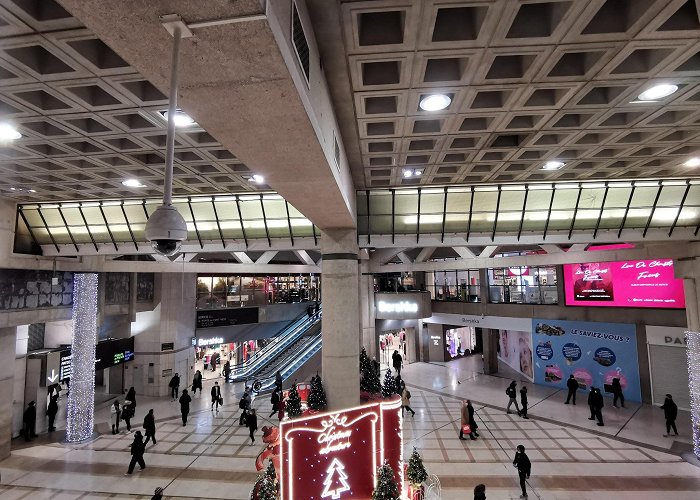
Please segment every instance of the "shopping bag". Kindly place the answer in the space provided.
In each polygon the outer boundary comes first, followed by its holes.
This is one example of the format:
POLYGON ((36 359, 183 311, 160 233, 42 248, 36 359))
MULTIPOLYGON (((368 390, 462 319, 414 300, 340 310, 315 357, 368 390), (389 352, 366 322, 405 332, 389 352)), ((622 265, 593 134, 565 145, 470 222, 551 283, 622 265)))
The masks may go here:
POLYGON ((220 397, 219 400, 219 404, 222 405, 223 405, 224 402, 223 397, 220 397))
POLYGON ((471 434, 472 430, 471 431, 471 427, 469 424, 465 424, 463 425, 462 426, 462 430, 463 434, 471 434))

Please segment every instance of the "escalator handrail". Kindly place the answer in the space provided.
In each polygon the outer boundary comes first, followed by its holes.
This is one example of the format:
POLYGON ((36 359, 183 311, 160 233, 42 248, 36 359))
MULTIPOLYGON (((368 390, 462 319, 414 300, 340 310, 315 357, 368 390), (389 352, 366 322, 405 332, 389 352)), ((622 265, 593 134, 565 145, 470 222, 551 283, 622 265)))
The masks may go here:
MULTIPOLYGON (((295 362, 289 364, 289 368, 283 371, 283 379, 287 378, 299 369, 299 366, 294 367, 299 362, 297 361, 302 360, 302 364, 319 350, 322 338, 322 333, 320 332, 313 336, 311 341, 307 345, 303 347, 302 352, 297 356, 295 362), (290 371, 293 366, 294 368, 290 371)), ((250 384, 251 386, 257 382, 260 382, 260 390, 256 392, 260 393, 265 391, 273 386, 275 382, 275 376, 270 376, 265 378, 255 380, 250 384)))
MULTIPOLYGON (((288 359, 295 357, 296 351, 301 350, 315 341, 316 335, 320 335, 320 333, 306 337, 306 339, 302 337, 298 339, 276 357, 266 366, 259 372, 277 371, 282 364, 283 366, 288 359), (290 352, 286 351, 294 347, 290 352), (298 341, 299 345, 296 345, 298 341)), ((263 379, 267 377, 267 374, 262 374, 263 379)))

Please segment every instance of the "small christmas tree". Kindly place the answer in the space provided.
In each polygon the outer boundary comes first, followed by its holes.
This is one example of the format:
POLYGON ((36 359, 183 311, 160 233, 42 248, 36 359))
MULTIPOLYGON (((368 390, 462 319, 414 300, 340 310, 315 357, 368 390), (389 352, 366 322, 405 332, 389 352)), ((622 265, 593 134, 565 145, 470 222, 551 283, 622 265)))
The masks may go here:
POLYGON ((271 459, 264 474, 259 476, 251 493, 251 500, 279 500, 279 484, 276 477, 276 473, 271 459))
POLYGON ((381 384, 379 375, 373 366, 372 362, 367 355, 365 348, 363 346, 360 356, 361 384, 360 385, 361 391, 365 391, 371 393, 381 393, 381 384))
POLYGON ((397 392, 396 383, 389 368, 386 373, 384 378, 384 382, 382 388, 382 395, 386 398, 390 397, 397 392))
POLYGON ((362 347, 360 355, 360 373, 361 377, 360 384, 362 391, 368 391, 367 383, 368 381, 366 374, 370 369, 371 363, 364 347, 362 347))
POLYGON ((317 376, 313 378, 309 395, 308 400, 308 404, 309 408, 317 411, 321 411, 325 410, 327 406, 327 402, 325 393, 320 376, 317 376))
POLYGON ((378 468, 377 473, 377 483, 372 495, 372 500, 399 500, 400 498, 399 488, 395 479, 394 472, 386 460, 384 465, 378 468))
POLYGON ((410 458, 407 470, 407 480, 415 487, 417 487, 427 479, 428 475, 423 463, 423 459, 416 449, 415 447, 410 458))
POLYGON ((299 395, 295 383, 290 390, 288 398, 286 402, 286 409, 288 417, 291 418, 297 417, 302 415, 301 399, 299 395))

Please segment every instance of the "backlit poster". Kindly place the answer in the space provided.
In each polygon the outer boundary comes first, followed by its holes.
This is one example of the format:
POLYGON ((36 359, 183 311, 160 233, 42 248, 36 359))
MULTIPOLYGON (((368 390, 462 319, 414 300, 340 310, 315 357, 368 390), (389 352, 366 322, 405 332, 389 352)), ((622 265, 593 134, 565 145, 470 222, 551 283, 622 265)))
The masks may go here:
POLYGON ((583 263, 564 265, 566 305, 583 306, 634 307, 653 308, 685 308, 683 281, 674 277, 673 259, 583 263))
POLYGON ((533 366, 532 337, 530 332, 507 330, 499 330, 499 341, 498 358, 512 368, 528 378, 533 381, 533 366))
POLYGON ((535 367, 534 371, 535 383, 565 389, 568 378, 572 375, 577 379, 581 390, 588 391, 591 386, 599 388, 605 395, 605 385, 611 385, 614 378, 619 378, 625 398, 637 402, 641 400, 635 324, 584 322, 556 320, 533 319, 532 332, 535 367))

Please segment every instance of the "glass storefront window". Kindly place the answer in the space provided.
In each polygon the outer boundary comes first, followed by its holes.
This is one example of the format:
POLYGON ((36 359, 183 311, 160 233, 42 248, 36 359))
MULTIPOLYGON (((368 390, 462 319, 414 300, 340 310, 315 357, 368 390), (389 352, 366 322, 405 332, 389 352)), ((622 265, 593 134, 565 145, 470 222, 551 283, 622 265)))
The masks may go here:
POLYGON ((197 281, 197 309, 205 309, 286 303, 321 300, 321 283, 320 276, 312 274, 295 274, 293 275, 247 276, 232 275, 198 276, 197 281))
POLYGON ((479 270, 460 270, 458 271, 435 271, 432 273, 426 273, 426 287, 431 293, 433 300, 455 301, 468 302, 479 302, 479 270))
POLYGON ((517 267, 493 268, 487 270, 489 289, 489 299, 491 303, 548 304, 558 304, 557 285, 557 275, 555 267, 541 267, 515 266, 517 267))

